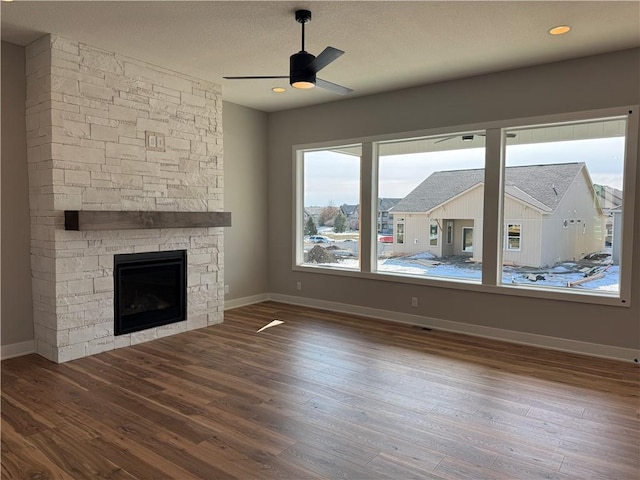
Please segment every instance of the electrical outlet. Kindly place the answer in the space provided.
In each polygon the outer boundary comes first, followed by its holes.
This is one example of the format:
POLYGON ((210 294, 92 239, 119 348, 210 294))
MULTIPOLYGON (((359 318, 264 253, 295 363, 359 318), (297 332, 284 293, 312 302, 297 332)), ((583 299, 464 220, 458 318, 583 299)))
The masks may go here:
POLYGON ((302 282, 299 281, 296 283, 296 287, 297 291, 301 291, 302 289, 302 282))
POLYGON ((224 292, 225 294, 229 294, 230 290, 229 285, 224 285, 224 292))
POLYGON ((412 297, 411 300, 411 306, 414 307, 418 307, 418 298, 416 297, 412 297))

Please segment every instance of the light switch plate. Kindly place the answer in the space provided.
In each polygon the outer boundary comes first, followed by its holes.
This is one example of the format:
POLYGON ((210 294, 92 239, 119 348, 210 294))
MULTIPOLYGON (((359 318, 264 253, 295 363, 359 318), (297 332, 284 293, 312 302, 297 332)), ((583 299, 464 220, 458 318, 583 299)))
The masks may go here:
POLYGON ((149 131, 145 131, 145 145, 147 150, 165 152, 165 135, 161 133, 149 131))

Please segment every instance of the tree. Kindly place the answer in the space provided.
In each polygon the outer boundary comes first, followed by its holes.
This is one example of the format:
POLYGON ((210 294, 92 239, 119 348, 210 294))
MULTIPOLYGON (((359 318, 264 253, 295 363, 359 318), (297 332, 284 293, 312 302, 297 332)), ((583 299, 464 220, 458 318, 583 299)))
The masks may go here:
POLYGON ((346 229, 346 218, 344 214, 343 214, 341 210, 335 218, 334 223, 334 232, 337 233, 341 233, 345 231, 346 229))
POLYGON ((325 225, 336 217, 340 211, 337 207, 330 205, 323 208, 319 215, 318 222, 319 225, 325 225))
POLYGON ((304 235, 316 235, 317 233, 317 228, 312 216, 308 216, 306 223, 305 221, 304 230, 304 235))

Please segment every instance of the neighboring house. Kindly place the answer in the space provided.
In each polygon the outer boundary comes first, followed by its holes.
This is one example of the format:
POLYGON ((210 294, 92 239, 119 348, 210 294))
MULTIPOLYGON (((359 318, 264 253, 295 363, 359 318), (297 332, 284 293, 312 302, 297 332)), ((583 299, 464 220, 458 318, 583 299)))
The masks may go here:
POLYGON ((393 235, 393 212, 389 211, 402 199, 398 198, 378 198, 377 217, 377 233, 385 235, 393 235))
MULTIPOLYGON (((566 163, 561 164, 506 167, 505 173, 504 226, 505 236, 503 262, 536 267, 549 266, 561 261, 576 259, 603 248, 605 217, 598 202, 594 202, 595 192, 585 163, 566 163)), ((483 228, 484 169, 434 172, 392 209, 394 216, 394 254, 430 253, 438 257, 453 255, 467 255, 481 261, 483 228)))
POLYGON ((341 211, 346 218, 347 226, 350 230, 359 230, 359 205, 353 205, 343 204, 340 208, 341 211))
POLYGON ((621 211, 623 200, 623 192, 610 186, 594 184, 594 190, 596 194, 606 218, 606 236, 605 240, 607 245, 612 245, 613 243, 615 217, 614 212, 621 211))
MULTIPOLYGON (((390 210, 402 199, 398 198, 378 198, 377 229, 378 233, 391 235, 393 232, 393 214, 390 210)), ((350 230, 359 230, 359 217, 360 205, 353 205, 343 204, 340 209, 347 219, 347 225, 350 230)))
POLYGON ((325 207, 313 206, 308 206, 310 207, 305 207, 303 211, 303 222, 307 221, 308 217, 312 217, 317 227, 319 225, 318 221, 319 221, 320 214, 325 207))

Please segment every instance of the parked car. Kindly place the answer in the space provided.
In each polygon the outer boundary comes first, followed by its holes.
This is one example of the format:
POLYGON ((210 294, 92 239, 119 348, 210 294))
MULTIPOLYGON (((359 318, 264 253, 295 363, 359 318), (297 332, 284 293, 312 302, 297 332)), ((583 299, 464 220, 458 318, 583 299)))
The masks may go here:
POLYGON ((310 241, 314 243, 331 243, 331 241, 328 237, 321 235, 313 235, 309 237, 309 241, 310 241))
POLYGON ((393 243, 393 236, 380 236, 378 240, 382 243, 393 243))

